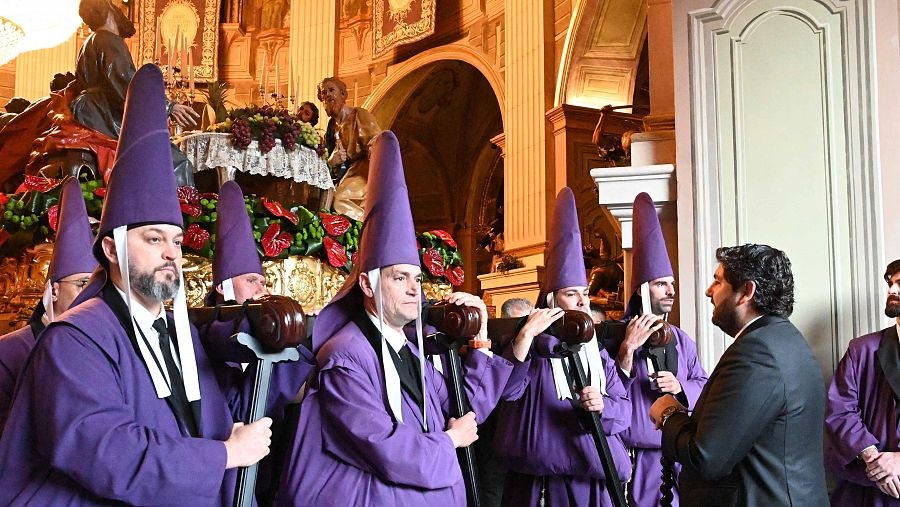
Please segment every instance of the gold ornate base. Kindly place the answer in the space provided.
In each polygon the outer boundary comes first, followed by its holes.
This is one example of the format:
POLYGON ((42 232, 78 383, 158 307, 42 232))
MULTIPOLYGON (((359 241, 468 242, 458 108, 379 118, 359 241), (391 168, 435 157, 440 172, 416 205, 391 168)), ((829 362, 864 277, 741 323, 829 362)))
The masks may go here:
MULTIPOLYGON (((27 250, 20 258, 0 258, 0 334, 4 334, 24 325, 42 295, 47 270, 52 254, 52 244, 43 244, 27 250)), ((316 258, 310 257, 291 257, 283 260, 263 262, 263 269, 271 291, 276 294, 288 296, 299 302, 305 311, 318 311, 331 300, 343 284, 347 275, 342 271, 316 258)), ((185 255, 183 267, 188 305, 194 307, 203 305, 203 299, 212 287, 212 264, 210 260, 192 255, 185 255)), ((428 299, 443 300, 453 291, 449 284, 426 283, 424 289, 428 299)))

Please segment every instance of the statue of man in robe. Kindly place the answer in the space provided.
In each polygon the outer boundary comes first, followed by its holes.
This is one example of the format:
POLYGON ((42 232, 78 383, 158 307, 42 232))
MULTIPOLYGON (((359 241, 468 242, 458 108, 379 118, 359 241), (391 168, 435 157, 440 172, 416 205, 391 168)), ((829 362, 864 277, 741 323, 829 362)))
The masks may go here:
POLYGON ((328 163, 333 169, 336 182, 333 206, 334 211, 341 213, 357 220, 362 220, 364 213, 364 205, 368 173, 370 145, 381 131, 373 115, 368 111, 360 107, 354 107, 346 105, 347 91, 345 83, 334 77, 327 77, 318 86, 318 98, 322 101, 325 111, 329 118, 326 131, 325 140, 328 151, 328 163))

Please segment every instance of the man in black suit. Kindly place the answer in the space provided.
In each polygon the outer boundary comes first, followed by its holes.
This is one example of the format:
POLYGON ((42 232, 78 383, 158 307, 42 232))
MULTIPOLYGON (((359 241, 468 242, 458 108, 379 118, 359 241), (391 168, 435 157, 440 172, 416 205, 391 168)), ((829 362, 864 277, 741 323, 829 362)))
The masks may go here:
POLYGON ((660 397, 651 408, 650 417, 663 430, 662 445, 664 456, 682 464, 679 487, 682 505, 700 506, 739 505, 766 505, 819 506, 828 505, 823 462, 823 422, 825 399, 824 381, 818 365, 804 337, 788 319, 793 309, 794 285, 790 262, 783 252, 768 246, 747 244, 741 246, 719 248, 715 254, 720 264, 706 293, 714 306, 712 322, 736 340, 725 352, 711 375, 691 414, 671 396, 660 397))

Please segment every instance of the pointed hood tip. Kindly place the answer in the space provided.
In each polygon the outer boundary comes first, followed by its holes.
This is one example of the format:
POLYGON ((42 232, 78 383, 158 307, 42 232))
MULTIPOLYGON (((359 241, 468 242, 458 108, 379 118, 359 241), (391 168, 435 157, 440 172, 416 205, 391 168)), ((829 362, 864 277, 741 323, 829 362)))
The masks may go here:
POLYGON ((48 270, 48 281, 53 282, 77 273, 92 273, 98 264, 97 260, 93 257, 92 246, 94 240, 80 184, 77 178, 69 177, 63 182, 59 203, 59 211, 56 240, 54 244, 53 255, 48 270))
POLYGON ((246 210, 243 193, 239 185, 233 181, 227 181, 220 190, 217 207, 216 237, 215 254, 213 260, 213 286, 215 287, 227 279, 249 273, 264 275, 249 217, 246 210))
POLYGON ((138 69, 129 85, 126 100, 115 163, 110 176, 99 229, 93 248, 95 257, 100 262, 104 261, 101 245, 102 238, 118 227, 136 224, 163 223, 183 227, 183 221, 178 200, 170 146, 164 84, 161 71, 154 64, 147 64, 138 69))
POLYGON ((577 210, 574 194, 569 187, 565 187, 559 191, 555 202, 545 259, 544 279, 535 307, 543 308, 547 307, 546 295, 563 288, 577 286, 587 286, 586 270, 584 266, 583 249, 577 210))
POLYGON ((633 231, 634 243, 633 248, 631 280, 629 290, 626 296, 626 301, 634 294, 641 284, 660 278, 674 275, 654 202, 648 193, 642 192, 636 196, 633 205, 633 231))

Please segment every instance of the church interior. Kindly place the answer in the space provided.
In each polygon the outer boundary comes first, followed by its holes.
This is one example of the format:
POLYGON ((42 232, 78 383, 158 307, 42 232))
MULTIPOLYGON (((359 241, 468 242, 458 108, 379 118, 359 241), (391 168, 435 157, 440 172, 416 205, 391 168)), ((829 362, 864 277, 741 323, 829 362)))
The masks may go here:
MULTIPOLYGON (((135 67, 150 63, 163 69, 171 102, 189 106, 200 118, 196 127, 171 126, 173 143, 193 164, 181 207, 196 218, 195 255, 184 268, 195 293, 206 293, 202 278, 210 275, 207 225, 215 221, 213 197, 223 179, 236 179, 245 190, 273 290, 292 295, 306 307, 322 307, 341 285, 354 258, 359 218, 329 206, 335 196, 324 145, 330 117, 317 85, 330 76, 345 84, 345 104, 369 111, 380 129, 394 131, 399 142, 416 231, 436 265, 429 268, 427 290, 437 296, 459 289, 482 296, 494 313, 510 298, 536 298, 541 284, 554 199, 564 186, 575 193, 591 296, 612 319, 622 314, 631 265, 633 200, 644 191, 654 200, 675 274, 678 297, 669 318, 696 339, 702 365, 710 371, 732 340, 710 323, 712 308, 705 292, 716 266, 716 247, 761 242, 786 251, 797 283, 794 321, 809 341, 827 381, 853 337, 884 327, 882 269, 900 254, 900 232, 891 203, 900 180, 900 4, 870 0, 111 0, 134 25, 135 34, 124 39, 135 67), (307 101, 321 113, 267 151, 265 135, 253 141, 254 159, 225 141, 215 162, 215 136, 236 136, 237 110, 295 115, 307 101), (283 146, 299 134, 306 159, 297 161, 283 146)), ((86 168, 100 182, 110 136, 74 148, 41 130, 20 157, 0 140, 0 182, 5 215, 0 223, 0 335, 23 325, 41 293, 52 246, 52 181, 86 168)), ((0 101, 4 128, 24 113, 15 100, 36 104, 50 96, 50 83, 74 71, 91 31, 78 15, 79 0, 34 0, 0 5, 0 101)), ((102 184, 83 181, 89 213, 98 213, 102 184)))

